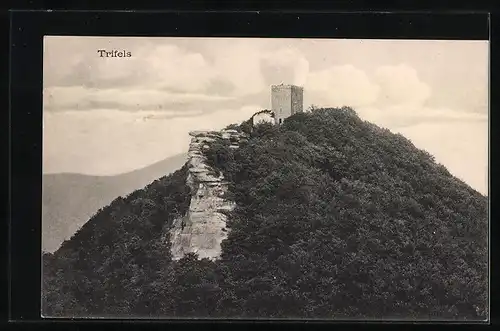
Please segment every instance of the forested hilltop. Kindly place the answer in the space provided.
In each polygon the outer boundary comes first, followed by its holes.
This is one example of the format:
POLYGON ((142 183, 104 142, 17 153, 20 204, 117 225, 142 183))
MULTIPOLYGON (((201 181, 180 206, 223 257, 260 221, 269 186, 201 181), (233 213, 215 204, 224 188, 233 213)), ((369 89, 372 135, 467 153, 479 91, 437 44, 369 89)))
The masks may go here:
POLYGON ((230 181, 228 197, 238 205, 229 215, 228 237, 222 244, 223 253, 219 261, 199 260, 192 254, 178 261, 171 261, 167 231, 173 219, 187 212, 191 196, 186 182, 187 166, 124 198, 118 198, 91 218, 80 230, 55 253, 44 255, 43 316, 175 317, 292 318, 383 319, 390 318, 483 320, 487 318, 488 250, 488 199, 453 176, 429 154, 417 148, 406 138, 361 120, 351 108, 337 109, 320 109, 291 116, 279 127, 263 124, 252 130, 249 121, 230 127, 248 133, 250 138, 236 150, 223 143, 213 143, 206 153, 209 162, 230 181))

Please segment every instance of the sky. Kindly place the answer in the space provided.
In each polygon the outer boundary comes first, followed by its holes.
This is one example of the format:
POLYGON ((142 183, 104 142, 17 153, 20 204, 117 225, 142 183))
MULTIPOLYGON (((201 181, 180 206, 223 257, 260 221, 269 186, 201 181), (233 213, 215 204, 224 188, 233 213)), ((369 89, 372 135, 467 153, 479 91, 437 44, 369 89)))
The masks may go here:
POLYGON ((406 136, 419 148, 427 150, 453 174, 483 194, 488 191, 488 41, 317 39, 230 38, 114 37, 45 36, 44 44, 43 173, 69 172, 96 175, 114 175, 138 169, 177 154, 187 152, 191 130, 218 129, 247 119, 257 111, 270 108, 270 85, 282 83, 304 86, 304 108, 312 105, 329 107, 350 106, 364 119, 406 136), (131 52, 131 57, 99 57, 99 49, 131 52))

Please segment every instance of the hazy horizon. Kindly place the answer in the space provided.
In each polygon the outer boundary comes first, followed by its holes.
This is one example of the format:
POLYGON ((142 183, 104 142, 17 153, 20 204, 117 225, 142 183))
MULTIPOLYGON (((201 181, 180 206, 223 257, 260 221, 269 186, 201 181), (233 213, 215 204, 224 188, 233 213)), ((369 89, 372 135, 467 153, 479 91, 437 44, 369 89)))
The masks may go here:
POLYGON ((282 82, 304 85, 304 109, 312 104, 330 107, 349 106, 355 109, 361 118, 404 135, 419 148, 427 150, 453 174, 483 194, 488 192, 488 41, 365 40, 343 39, 338 40, 247 38, 92 37, 63 37, 51 36, 44 39, 44 96, 43 173, 75 173, 89 175, 117 175, 146 167, 169 157, 187 152, 190 139, 188 131, 199 129, 218 129, 247 119, 256 111, 270 107, 270 85, 282 82), (131 57, 100 58, 98 49, 131 51, 131 57))
POLYGON ((113 174, 103 174, 105 175, 97 174, 89 174, 78 172, 69 172, 65 171, 61 172, 43 172, 43 175, 76 175, 89 176, 104 177, 119 176, 129 174, 129 173, 139 171, 154 165, 163 161, 183 155, 185 155, 186 156, 186 160, 187 162, 187 152, 185 153, 181 153, 167 157, 167 158, 157 161, 139 168, 119 173, 113 174))

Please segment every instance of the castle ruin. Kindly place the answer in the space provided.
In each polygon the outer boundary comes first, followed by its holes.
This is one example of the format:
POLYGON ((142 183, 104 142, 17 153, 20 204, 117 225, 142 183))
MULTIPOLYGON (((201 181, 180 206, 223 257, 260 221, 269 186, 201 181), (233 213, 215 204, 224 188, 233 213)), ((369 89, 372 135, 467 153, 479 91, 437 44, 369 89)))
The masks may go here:
MULTIPOLYGON (((235 203, 226 199, 225 194, 228 189, 228 183, 222 174, 215 172, 213 168, 208 165, 204 152, 213 142, 224 140, 231 141, 231 148, 239 148, 239 142, 248 138, 243 133, 229 129, 218 131, 198 131, 190 132, 191 140, 188 156, 188 171, 187 184, 190 188, 192 193, 189 209, 186 214, 175 219, 169 231, 170 236, 172 260, 178 260, 190 253, 197 253, 199 258, 207 258, 213 260, 220 258, 222 241, 226 239, 229 231, 226 227, 227 218, 226 213, 235 207, 235 203)), ((266 122, 281 124, 284 119, 296 113, 303 112, 303 88, 297 85, 272 85, 271 90, 272 110, 265 110, 255 113, 252 117, 253 125, 266 122)))

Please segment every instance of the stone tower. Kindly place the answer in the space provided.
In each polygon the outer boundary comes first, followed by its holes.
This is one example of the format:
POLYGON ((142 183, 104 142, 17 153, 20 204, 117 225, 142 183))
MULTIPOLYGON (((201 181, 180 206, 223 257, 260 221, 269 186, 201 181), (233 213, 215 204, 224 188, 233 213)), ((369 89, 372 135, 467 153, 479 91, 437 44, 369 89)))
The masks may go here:
POLYGON ((292 85, 285 85, 282 84, 278 85, 271 85, 271 107, 274 114, 276 124, 281 124, 284 120, 286 118, 294 114, 299 112, 303 112, 303 87, 292 85))

